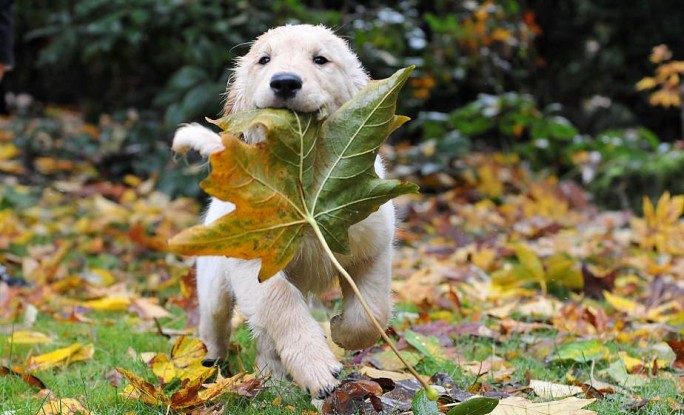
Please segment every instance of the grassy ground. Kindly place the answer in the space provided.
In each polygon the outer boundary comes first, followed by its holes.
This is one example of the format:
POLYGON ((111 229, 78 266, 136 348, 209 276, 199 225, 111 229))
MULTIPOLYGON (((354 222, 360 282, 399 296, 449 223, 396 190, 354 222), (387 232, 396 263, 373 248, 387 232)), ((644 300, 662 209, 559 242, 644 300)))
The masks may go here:
MULTIPOLYGON (((75 362, 67 367, 37 372, 37 376, 58 396, 77 398, 90 410, 97 414, 169 414, 168 408, 150 406, 121 396, 125 382, 116 388, 106 377, 116 366, 130 370, 152 381, 154 377, 151 371, 135 354, 142 352, 170 352, 172 341, 160 335, 137 331, 129 325, 125 318, 104 314, 102 318, 111 319, 112 324, 76 324, 56 322, 44 317, 36 322, 34 329, 52 335, 59 340, 55 344, 26 346, 8 344, 6 336, 0 337, 0 348, 10 361, 25 361, 27 356, 42 353, 77 342, 95 344, 94 358, 84 362, 75 362)), ((460 336, 455 343, 456 350, 468 361, 485 361, 492 355, 505 356, 515 370, 507 384, 523 386, 527 384, 529 378, 558 382, 588 378, 592 367, 590 363, 546 363, 526 352, 530 339, 523 336, 515 336, 505 343, 469 336, 460 336)), ((251 400, 240 397, 226 397, 224 414, 266 414, 301 413, 315 410, 308 397, 292 384, 269 387, 251 400)), ((37 391, 15 377, 0 377, 0 413, 38 414, 45 399, 34 397, 37 391)), ((657 378, 637 391, 638 395, 651 401, 632 413, 644 414, 673 414, 671 401, 680 400, 675 379, 657 378)), ((455 362, 440 362, 427 358, 416 367, 420 373, 445 372, 454 379, 460 390, 479 390, 482 383, 501 387, 501 383, 486 375, 477 378, 463 369, 455 362)), ((246 326, 240 326, 233 335, 233 348, 239 351, 231 356, 230 368, 238 368, 241 364, 248 368, 253 366, 255 349, 246 326)), ((623 414, 634 401, 621 395, 607 396, 586 408, 602 414, 623 414)), ((540 338, 552 340, 556 334, 552 331, 535 334, 540 338)), ((608 347, 615 350, 625 350, 625 346, 607 342, 608 347)), ((608 365, 599 363, 593 370, 599 371, 608 365)))
MULTIPOLYGON (((95 347, 94 358, 84 362, 76 362, 64 368, 35 372, 36 376, 40 379, 58 396, 77 398, 89 410, 97 414, 121 414, 129 412, 137 414, 167 414, 167 408, 157 408, 120 396, 126 381, 116 388, 107 378, 114 368, 125 368, 154 382, 154 373, 134 354, 142 352, 169 352, 173 342, 165 337, 144 332, 137 332, 124 321, 117 321, 110 325, 92 325, 57 323, 50 319, 40 319, 33 329, 54 335, 60 340, 52 345, 12 346, 7 342, 7 336, 0 337, 0 346, 11 362, 17 360, 25 361, 27 356, 46 352, 78 342, 84 344, 93 343, 95 347)), ((275 385, 251 400, 239 397, 231 397, 226 400, 226 414, 238 413, 251 414, 280 414, 292 407, 293 413, 312 408, 309 397, 292 385, 275 385), (277 398, 278 405, 271 404, 277 398)), ((0 413, 39 414, 41 406, 46 400, 33 396, 38 392, 16 377, 0 377, 0 413)), ((253 367, 255 349, 247 329, 243 325, 234 334, 233 340, 239 347, 239 360, 247 367, 253 367)), ((230 363, 231 367, 239 367, 238 358, 233 354, 230 363)))

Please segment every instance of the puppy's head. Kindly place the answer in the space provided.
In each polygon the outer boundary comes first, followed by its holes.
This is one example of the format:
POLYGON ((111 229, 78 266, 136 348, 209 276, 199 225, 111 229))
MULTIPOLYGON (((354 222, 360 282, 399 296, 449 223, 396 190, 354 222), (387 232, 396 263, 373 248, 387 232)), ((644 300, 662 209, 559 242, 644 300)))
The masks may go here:
POLYGON ((257 38, 246 55, 238 59, 234 72, 228 86, 227 99, 224 109, 224 114, 258 108, 287 108, 300 112, 320 112, 326 115, 334 111, 347 101, 369 81, 369 77, 345 40, 338 37, 329 29, 323 26, 301 25, 288 25, 272 29, 257 38))

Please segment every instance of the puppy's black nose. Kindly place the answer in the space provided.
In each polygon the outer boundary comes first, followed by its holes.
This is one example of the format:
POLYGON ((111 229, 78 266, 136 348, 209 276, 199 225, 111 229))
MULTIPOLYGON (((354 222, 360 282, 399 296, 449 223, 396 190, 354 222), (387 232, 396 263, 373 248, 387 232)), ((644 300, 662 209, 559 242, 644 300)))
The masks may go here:
POLYGON ((276 96, 282 99, 286 100, 295 96, 298 91, 302 88, 302 79, 298 75, 291 73, 276 73, 271 79, 270 86, 276 96))

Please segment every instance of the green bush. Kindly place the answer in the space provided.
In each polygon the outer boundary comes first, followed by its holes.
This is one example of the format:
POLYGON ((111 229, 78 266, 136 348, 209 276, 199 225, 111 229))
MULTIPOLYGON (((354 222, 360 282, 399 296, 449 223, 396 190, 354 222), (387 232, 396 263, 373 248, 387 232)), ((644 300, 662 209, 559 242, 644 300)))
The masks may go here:
MULTIPOLYGON (((207 0, 25 0, 17 4, 17 70, 8 77, 8 88, 33 94, 41 101, 79 105, 93 121, 101 114, 137 109, 146 121, 131 132, 126 145, 102 167, 113 176, 133 171, 146 176, 160 171, 168 155, 167 144, 172 130, 180 123, 218 114, 231 60, 245 52, 249 41, 270 27, 288 23, 324 23, 348 39, 374 78, 386 77, 400 67, 414 64, 418 67, 403 96, 399 111, 416 119, 396 140, 407 139, 420 146, 410 152, 414 170, 427 175, 440 169, 454 175, 453 160, 479 143, 518 151, 536 168, 555 168, 562 174, 582 174, 572 155, 582 151, 601 154, 601 165, 623 166, 614 171, 628 172, 628 157, 658 156, 645 132, 637 144, 630 143, 625 128, 645 123, 668 141, 678 137, 676 111, 652 110, 632 85, 650 70, 647 57, 652 46, 664 42, 671 44, 677 57, 683 53, 676 24, 684 15, 674 0, 660 2, 568 0, 529 3, 518 0, 433 1, 409 0, 368 5, 356 0, 228 0, 220 3, 207 0), (618 128, 625 141, 621 146, 609 146, 598 132, 618 128)), ((614 183, 618 176, 594 173, 594 183, 614 183)))
POLYGON ((28 0, 20 5, 19 14, 27 13, 26 18, 42 17, 43 21, 34 22, 34 28, 25 32, 21 38, 27 44, 38 48, 35 67, 42 74, 43 92, 49 99, 62 100, 76 94, 76 100, 92 113, 110 112, 129 107, 152 107, 164 112, 165 121, 171 126, 203 116, 219 114, 219 96, 224 91, 228 75, 226 68, 234 56, 232 46, 243 44, 268 28, 271 17, 265 2, 234 2, 143 0, 94 0, 58 3, 51 8, 53 12, 37 14, 34 10, 42 1, 28 0))

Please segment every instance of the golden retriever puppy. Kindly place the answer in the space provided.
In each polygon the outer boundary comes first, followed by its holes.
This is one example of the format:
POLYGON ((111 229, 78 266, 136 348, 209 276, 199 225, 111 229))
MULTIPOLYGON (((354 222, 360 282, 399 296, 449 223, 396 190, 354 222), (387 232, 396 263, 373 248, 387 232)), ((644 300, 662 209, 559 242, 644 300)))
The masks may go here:
MULTIPOLYGON (((201 315, 199 333, 208 348, 207 365, 226 356, 229 342, 231 316, 235 303, 246 317, 256 342, 258 351, 257 362, 258 370, 277 379, 291 375, 294 380, 314 397, 324 397, 339 385, 337 378, 342 367, 328 346, 323 331, 307 309, 306 295, 322 292, 338 279, 338 274, 312 234, 305 239, 298 255, 285 269, 262 284, 257 279, 260 261, 220 257, 201 257, 197 259, 197 281, 201 315)), ((247 54, 239 59, 228 87, 225 113, 261 108, 287 108, 300 112, 319 113, 323 118, 345 103, 369 81, 369 77, 345 41, 323 26, 289 25, 270 30, 256 39, 247 54)), ((366 219, 350 228, 352 255, 338 257, 352 276, 373 309, 375 316, 382 324, 386 324, 391 314, 390 289, 392 246, 395 224, 393 204, 387 203, 366 219)), ((345 349, 359 349, 373 345, 379 336, 346 282, 340 278, 344 299, 343 313, 331 319, 332 340, 345 349)), ((203 127, 193 124, 182 127, 175 134, 173 148, 179 152, 194 149, 205 155, 224 149, 218 135, 203 127)), ((208 224, 234 210, 234 204, 213 198, 204 218, 204 223, 208 224)), ((258 142, 262 138, 248 132, 244 138, 249 142, 258 142)), ((374 165, 380 177, 385 174, 379 157, 374 165)))

